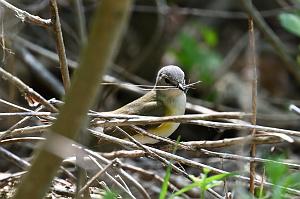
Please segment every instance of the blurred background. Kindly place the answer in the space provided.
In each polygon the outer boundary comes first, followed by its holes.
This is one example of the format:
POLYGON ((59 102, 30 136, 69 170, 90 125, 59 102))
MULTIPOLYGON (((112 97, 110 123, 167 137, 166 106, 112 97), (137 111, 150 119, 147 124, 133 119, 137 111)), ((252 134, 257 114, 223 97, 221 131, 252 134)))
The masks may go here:
MULTIPOLYGON (((213 0, 209 1, 189 0, 136 0, 133 8, 130 22, 116 59, 111 65, 107 73, 118 80, 137 84, 153 85, 157 71, 164 65, 172 64, 180 66, 185 72, 189 83, 201 81, 188 91, 189 102, 219 111, 251 111, 251 81, 253 74, 247 63, 248 29, 247 13, 241 1, 233 0, 213 0)), ((299 43, 300 29, 299 0, 254 0, 253 5, 284 45, 284 50, 294 61, 298 63, 298 67, 291 66, 284 61, 268 37, 255 25, 256 46, 258 74, 258 124, 289 129, 300 129, 299 117, 287 110, 290 104, 300 105, 299 90, 300 83, 297 78, 299 70, 299 43)), ((55 54, 56 50, 53 32, 41 27, 21 22, 11 11, 0 7, 1 21, 1 57, 3 66, 33 88, 47 99, 54 98, 61 99, 63 92, 58 62, 55 54)), ((76 67, 80 52, 86 40, 91 17, 96 5, 102 1, 94 0, 84 0, 80 6, 76 1, 60 0, 58 3, 66 52, 72 73, 76 67)), ((93 109, 99 111, 108 111, 119 107, 137 98, 140 94, 123 89, 116 85, 103 85, 104 89, 93 109)), ((236 131, 218 131, 202 127, 189 125, 182 125, 173 136, 174 139, 180 134, 183 140, 214 140, 222 138, 235 136, 236 131)), ((9 2, 17 7, 44 18, 50 18, 48 0, 19 0, 9 2)), ((0 98, 28 107, 27 102, 14 87, 1 80, 0 98)), ((1 120, 0 129, 8 129, 15 121, 11 118, 1 120)), ((0 104, 1 112, 8 112, 10 108, 0 104)), ((194 113, 188 109, 187 113, 194 113)))

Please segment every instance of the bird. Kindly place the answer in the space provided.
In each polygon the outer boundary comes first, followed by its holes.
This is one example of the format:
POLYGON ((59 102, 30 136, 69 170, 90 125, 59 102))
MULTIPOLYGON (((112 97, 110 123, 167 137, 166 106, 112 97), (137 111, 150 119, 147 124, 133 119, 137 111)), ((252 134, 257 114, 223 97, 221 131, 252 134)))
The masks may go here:
MULTIPOLYGON (((149 116, 167 116, 184 115, 186 106, 186 97, 187 87, 185 83, 185 74, 180 67, 173 65, 168 65, 163 67, 158 71, 155 84, 153 88, 148 92, 139 98, 113 111, 107 112, 105 113, 113 114, 117 114, 149 116)), ((141 127, 149 133, 162 137, 169 137, 178 127, 180 123, 170 122, 164 122, 164 123, 153 125, 148 125, 141 127)), ((138 133, 129 128, 122 127, 122 129, 129 133, 133 138, 142 144, 154 144, 158 142, 158 140, 138 133)), ((119 132, 115 129, 107 128, 94 128, 97 130, 101 129, 105 133, 121 138, 126 139, 123 134, 119 132)))

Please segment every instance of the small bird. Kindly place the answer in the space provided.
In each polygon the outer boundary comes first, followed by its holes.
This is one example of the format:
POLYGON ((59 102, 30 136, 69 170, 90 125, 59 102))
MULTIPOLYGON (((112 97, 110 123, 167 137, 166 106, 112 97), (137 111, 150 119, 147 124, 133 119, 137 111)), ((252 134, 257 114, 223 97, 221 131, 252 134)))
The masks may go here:
MULTIPOLYGON (((173 65, 168 65, 160 69, 157 75, 155 85, 153 89, 141 97, 115 110, 107 113, 114 114, 141 115, 144 116, 167 116, 182 115, 185 113, 186 103, 186 94, 187 88, 185 84, 185 75, 183 71, 177 66, 173 65)), ((158 125, 147 125, 143 127, 146 131, 155 135, 163 137, 167 137, 171 135, 178 127, 180 123, 169 122, 165 122, 158 125)), ((122 127, 127 132, 136 140, 143 144, 154 144, 159 141, 144 135, 139 134, 131 129, 122 127)), ((116 131, 109 128, 105 128, 104 132, 112 135, 118 137, 125 137, 121 133, 116 131)))

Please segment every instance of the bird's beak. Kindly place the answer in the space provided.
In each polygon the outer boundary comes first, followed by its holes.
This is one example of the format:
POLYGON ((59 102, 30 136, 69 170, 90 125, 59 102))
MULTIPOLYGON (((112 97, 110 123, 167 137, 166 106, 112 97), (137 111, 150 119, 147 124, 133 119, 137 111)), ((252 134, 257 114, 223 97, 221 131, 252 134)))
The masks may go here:
POLYGON ((183 91, 186 92, 187 89, 185 87, 182 83, 178 83, 177 88, 178 88, 183 91))

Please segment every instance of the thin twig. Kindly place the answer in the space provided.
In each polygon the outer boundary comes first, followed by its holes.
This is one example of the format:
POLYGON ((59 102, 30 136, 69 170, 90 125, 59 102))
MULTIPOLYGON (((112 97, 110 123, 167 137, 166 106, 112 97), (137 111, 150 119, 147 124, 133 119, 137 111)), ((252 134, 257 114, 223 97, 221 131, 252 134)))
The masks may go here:
POLYGON ((257 9, 253 6, 249 0, 240 0, 245 10, 253 19, 257 27, 264 35, 270 43, 274 48, 283 61, 286 63, 281 66, 286 67, 286 69, 290 74, 290 75, 294 77, 296 81, 300 84, 300 74, 299 70, 297 70, 299 66, 298 65, 291 57, 286 51, 286 47, 284 45, 278 37, 265 21, 257 9))
POLYGON ((39 137, 19 137, 15 138, 11 138, 5 139, 0 140, 0 145, 3 145, 16 143, 25 142, 39 141, 43 141, 47 138, 39 137))
MULTIPOLYGON (((166 158, 170 159, 173 161, 193 167, 201 169, 206 168, 210 170, 214 173, 229 173, 229 172, 203 164, 199 162, 196 162, 174 154, 162 151, 158 149, 144 145, 144 147, 154 152, 160 156, 166 158)), ((131 142, 127 141, 107 135, 103 133, 89 129, 87 130, 96 136, 102 137, 100 138, 103 139, 119 144, 128 146, 134 148, 139 148, 137 145, 131 142)), ((300 195, 300 191, 295 189, 276 185, 273 184, 268 182, 263 182, 266 186, 271 187, 276 186, 274 187, 279 187, 292 193, 298 195, 300 195)), ((248 181, 251 180, 247 177, 239 175, 234 175, 233 177, 242 181, 250 182, 248 181)), ((255 183, 259 185, 261 184, 261 181, 255 180, 255 183)))
MULTIPOLYGON (((164 179, 160 176, 153 172, 148 170, 146 170, 142 168, 127 164, 122 163, 121 166, 124 170, 128 170, 133 172, 138 173, 146 178, 151 181, 155 180, 162 184, 163 184, 164 179)), ((171 192, 178 191, 180 188, 176 186, 176 185, 171 182, 169 182, 168 186, 171 192)), ((195 197, 196 196, 192 196, 188 193, 184 193, 184 194, 180 196, 184 196, 182 197, 187 198, 195 197)), ((144 153, 146 153, 142 150, 139 150, 144 153)), ((140 156, 143 157, 145 156, 140 156)))
POLYGON ((139 148, 143 149, 147 153, 151 156, 159 160, 165 164, 165 165, 169 165, 177 172, 182 174, 186 177, 189 178, 189 175, 184 171, 173 164, 169 161, 164 158, 160 157, 159 155, 148 148, 147 147, 136 140, 125 131, 119 127, 118 126, 114 127, 123 134, 139 148))
POLYGON ((31 112, 22 112, 6 113, 0 113, 0 117, 8 117, 23 116, 49 116, 54 114, 50 112, 39 112, 33 111, 31 112))
POLYGON ((21 169, 23 170, 27 170, 29 168, 30 164, 26 161, 22 159, 16 155, 12 153, 6 149, 2 147, 0 147, 0 156, 1 156, 7 159, 12 162, 21 169))
POLYGON ((1 135, 2 139, 6 137, 12 137, 20 134, 24 135, 38 132, 44 132, 50 129, 48 128, 52 126, 50 125, 39 125, 41 126, 36 126, 20 128, 16 129, 12 131, 7 134, 6 133, 8 132, 4 131, 0 132, 0 137, 1 135), (5 135, 5 136, 2 135, 6 134, 5 135))
POLYGON ((0 4, 4 5, 7 8, 15 12, 16 17, 20 19, 22 22, 26 21, 26 22, 38 25, 46 28, 50 26, 51 24, 51 19, 42 19, 41 17, 33 15, 27 12, 16 7, 4 0, 0 0, 0 4))
POLYGON ((118 162, 119 164, 118 159, 114 159, 95 175, 79 190, 78 195, 80 195, 89 187, 90 187, 93 182, 104 173, 111 167, 115 165, 113 164, 118 164, 118 162))
MULTIPOLYGON (((251 121, 252 125, 256 125, 257 105, 256 106, 257 100, 257 73, 256 58, 255 53, 256 55, 255 48, 255 38, 253 22, 253 18, 249 15, 248 24, 248 29, 249 39, 248 46, 249 44, 248 51, 248 67, 252 69, 253 76, 252 79, 252 95, 251 93, 252 99, 252 114, 251 121)), ((250 184, 249 188, 250 192, 254 195, 255 185, 254 187, 254 182, 256 170, 256 163, 252 161, 250 163, 250 184)), ((255 159, 256 153, 256 144, 251 144, 250 149, 250 156, 255 159)), ((251 136, 255 136, 256 132, 256 128, 251 130, 251 136)), ((253 6, 251 0, 250 2, 251 6, 253 6)))
POLYGON ((0 68, 0 72, 2 79, 3 79, 8 81, 17 87, 21 93, 25 94, 24 95, 32 98, 43 105, 49 110, 53 112, 57 112, 58 110, 44 98, 38 93, 34 91, 31 87, 28 86, 22 81, 18 78, 9 73, 1 67, 0 68))
POLYGON ((60 21, 57 4, 56 0, 50 0, 50 5, 52 17, 53 25, 53 29, 55 34, 56 46, 59 58, 60 68, 65 91, 67 91, 70 86, 70 78, 67 61, 64 44, 60 21))
POLYGON ((289 110, 290 110, 298 114, 299 116, 300 114, 300 108, 292 104, 289 106, 289 110))
MULTIPOLYGON (((99 162, 95 159, 95 157, 102 163, 106 164, 106 165, 110 163, 110 161, 97 153, 86 148, 80 145, 72 145, 75 147, 89 154, 88 157, 89 159, 93 161, 93 163, 97 165, 97 167, 101 169, 102 170, 103 168, 99 162)), ((112 167, 113 170, 114 168, 119 175, 120 175, 134 186, 136 187, 136 189, 140 191, 143 196, 143 198, 150 198, 148 194, 141 184, 136 181, 135 179, 127 177, 129 176, 122 168, 118 166, 119 167, 112 167)), ((106 172, 103 174, 110 179, 113 182, 122 190, 132 198, 135 198, 132 194, 130 190, 126 188, 119 182, 116 179, 106 172)), ((74 158, 76 157, 70 157, 72 158, 68 158, 65 162, 70 162, 74 163, 75 162, 74 158)), ((83 168, 89 169, 86 166, 86 164, 83 165, 83 168)), ((123 163, 120 161, 118 162, 122 165, 123 163)), ((84 159, 86 159, 85 156, 84 159)))
MULTIPOLYGON (((130 119, 129 116, 125 119, 105 120, 101 120, 101 116, 95 120, 93 125, 98 126, 106 127, 113 126, 117 126, 136 125, 153 124, 167 122, 174 122, 187 123, 193 120, 212 119, 231 118, 241 118, 250 116, 250 114, 239 112, 219 112, 221 113, 203 114, 191 114, 187 115, 169 116, 160 117, 146 116, 141 116, 140 119, 130 119)), ((125 114, 124 117, 126 117, 125 114)), ((104 115, 105 117, 105 112, 104 115)))
MULTIPOLYGON (((247 19, 248 17, 246 13, 237 11, 233 12, 221 10, 214 10, 204 9, 194 8, 180 7, 176 7, 176 13, 180 15, 187 15, 199 17, 210 17, 214 18, 233 19, 247 19)), ((134 8, 134 12, 153 13, 161 12, 164 14, 168 14, 169 11, 174 8, 167 6, 165 6, 164 10, 159 10, 154 6, 140 5, 136 5, 134 8)), ((264 17, 273 17, 284 11, 295 11, 299 10, 299 6, 291 6, 289 7, 272 9, 270 10, 264 10, 260 11, 261 15, 264 17)))

